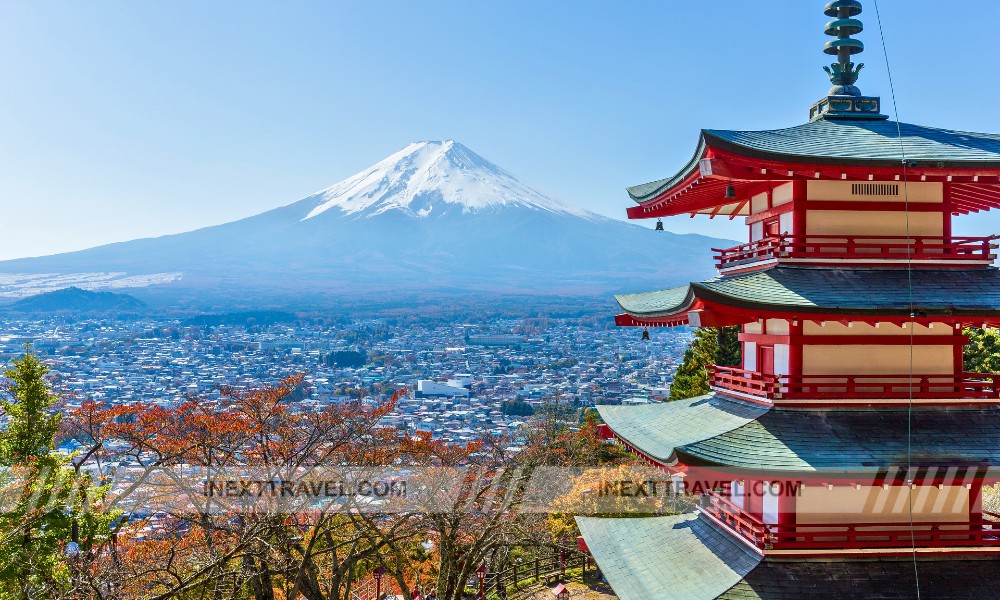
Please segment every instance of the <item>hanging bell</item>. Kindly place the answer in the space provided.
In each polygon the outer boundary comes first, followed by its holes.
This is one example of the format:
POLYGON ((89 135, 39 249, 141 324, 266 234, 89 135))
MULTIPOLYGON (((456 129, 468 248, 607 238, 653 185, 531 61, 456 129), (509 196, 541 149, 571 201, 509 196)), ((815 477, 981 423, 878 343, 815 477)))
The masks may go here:
POLYGON ((664 231, 664 226, 662 222, 662 220, 658 219, 658 220, 655 227, 655 231, 663 232, 664 231))
POLYGON ((642 336, 642 340, 645 341, 649 341, 650 339, 650 334, 648 329, 644 329, 642 336))
POLYGON ((734 186, 730 183, 726 188, 725 195, 725 199, 732 200, 736 200, 736 191, 734 186))

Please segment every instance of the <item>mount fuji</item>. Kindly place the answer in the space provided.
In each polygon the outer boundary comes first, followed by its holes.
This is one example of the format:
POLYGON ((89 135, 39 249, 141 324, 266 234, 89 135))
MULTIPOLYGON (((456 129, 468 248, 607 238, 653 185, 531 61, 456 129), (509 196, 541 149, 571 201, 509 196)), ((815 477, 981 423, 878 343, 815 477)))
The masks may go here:
POLYGON ((328 188, 296 202, 246 219, 185 233, 112 244, 76 252, 0 262, 0 296, 22 296, 73 285, 86 289, 143 288, 143 294, 189 294, 234 299, 257 293, 275 298, 299 295, 431 291, 444 292, 479 291, 538 294, 594 294, 672 285, 712 274, 710 248, 727 242, 702 236, 661 233, 593 213, 535 191, 504 170, 455 141, 413 143, 376 164, 328 188))

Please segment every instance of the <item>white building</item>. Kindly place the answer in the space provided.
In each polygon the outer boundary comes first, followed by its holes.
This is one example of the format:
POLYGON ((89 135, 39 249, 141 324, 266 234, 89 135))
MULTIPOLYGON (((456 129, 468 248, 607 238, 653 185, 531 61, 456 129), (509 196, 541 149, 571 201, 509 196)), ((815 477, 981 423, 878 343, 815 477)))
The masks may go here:
POLYGON ((427 397, 469 397, 470 393, 467 388, 454 385, 440 383, 430 380, 418 380, 417 385, 416 397, 420 398, 427 397))

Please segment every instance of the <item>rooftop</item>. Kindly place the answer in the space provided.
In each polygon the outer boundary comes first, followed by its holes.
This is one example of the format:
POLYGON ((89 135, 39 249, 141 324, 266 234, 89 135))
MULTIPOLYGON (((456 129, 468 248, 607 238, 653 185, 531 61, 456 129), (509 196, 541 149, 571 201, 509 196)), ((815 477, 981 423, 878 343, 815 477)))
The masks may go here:
POLYGON ((900 291, 907 290, 911 276, 914 291, 913 308, 930 316, 966 315, 972 317, 1000 316, 1000 270, 993 268, 967 269, 919 269, 909 274, 904 270, 851 268, 820 268, 781 266, 765 270, 718 277, 686 286, 653 292, 617 295, 616 299, 626 314, 639 319, 654 319, 674 316, 692 309, 698 300, 717 303, 728 307, 780 312, 793 311, 797 313, 908 316, 911 311, 908 295, 900 291))
POLYGON ((697 170, 707 148, 713 148, 751 158, 789 163, 899 168, 903 154, 919 168, 950 169, 1000 169, 1000 134, 966 132, 901 123, 887 120, 832 120, 820 119, 784 129, 757 131, 718 130, 702 130, 695 155, 689 163, 674 176, 628 188, 629 195, 639 204, 650 200, 669 189, 697 170))
POLYGON ((908 424, 913 430, 910 462, 915 467, 1000 465, 1000 436, 996 435, 995 423, 1000 419, 1000 406, 971 408, 914 407, 909 420, 907 407, 810 410, 771 408, 745 403, 717 393, 681 401, 643 406, 598 406, 598 412, 615 434, 645 454, 663 463, 793 472, 821 472, 829 474, 852 474, 881 472, 907 464, 908 424))
MULTIPOLYGON (((837 600, 844 598, 862 598, 878 600, 901 600, 913 598, 916 587, 913 558, 839 561, 765 559, 718 529, 706 518, 693 515, 680 515, 669 517, 619 519, 576 518, 581 532, 604 575, 622 600, 644 600, 651 598, 666 600, 837 600)), ((962 560, 920 559, 917 564, 922 595, 930 598, 952 600, 995 597, 1000 559, 992 558, 979 560, 966 558, 962 560)))

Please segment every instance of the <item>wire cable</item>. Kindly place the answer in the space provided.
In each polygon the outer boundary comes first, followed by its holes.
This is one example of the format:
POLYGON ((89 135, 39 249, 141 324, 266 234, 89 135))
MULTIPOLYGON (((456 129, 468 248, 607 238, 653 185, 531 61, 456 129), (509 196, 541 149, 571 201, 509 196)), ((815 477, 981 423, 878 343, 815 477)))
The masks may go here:
POLYGON ((873 0, 875 8, 883 52, 888 76, 902 164, 904 200, 905 228, 907 251, 907 283, 909 315, 909 400, 907 414, 907 442, 906 483, 908 491, 908 503, 910 536, 917 600, 921 599, 919 568, 917 557, 913 508, 912 454, 912 418, 913 414, 914 342, 916 319, 913 285, 912 242, 910 235, 910 217, 908 191, 908 174, 909 164, 903 139, 894 84, 879 7, 878 0, 873 0))

